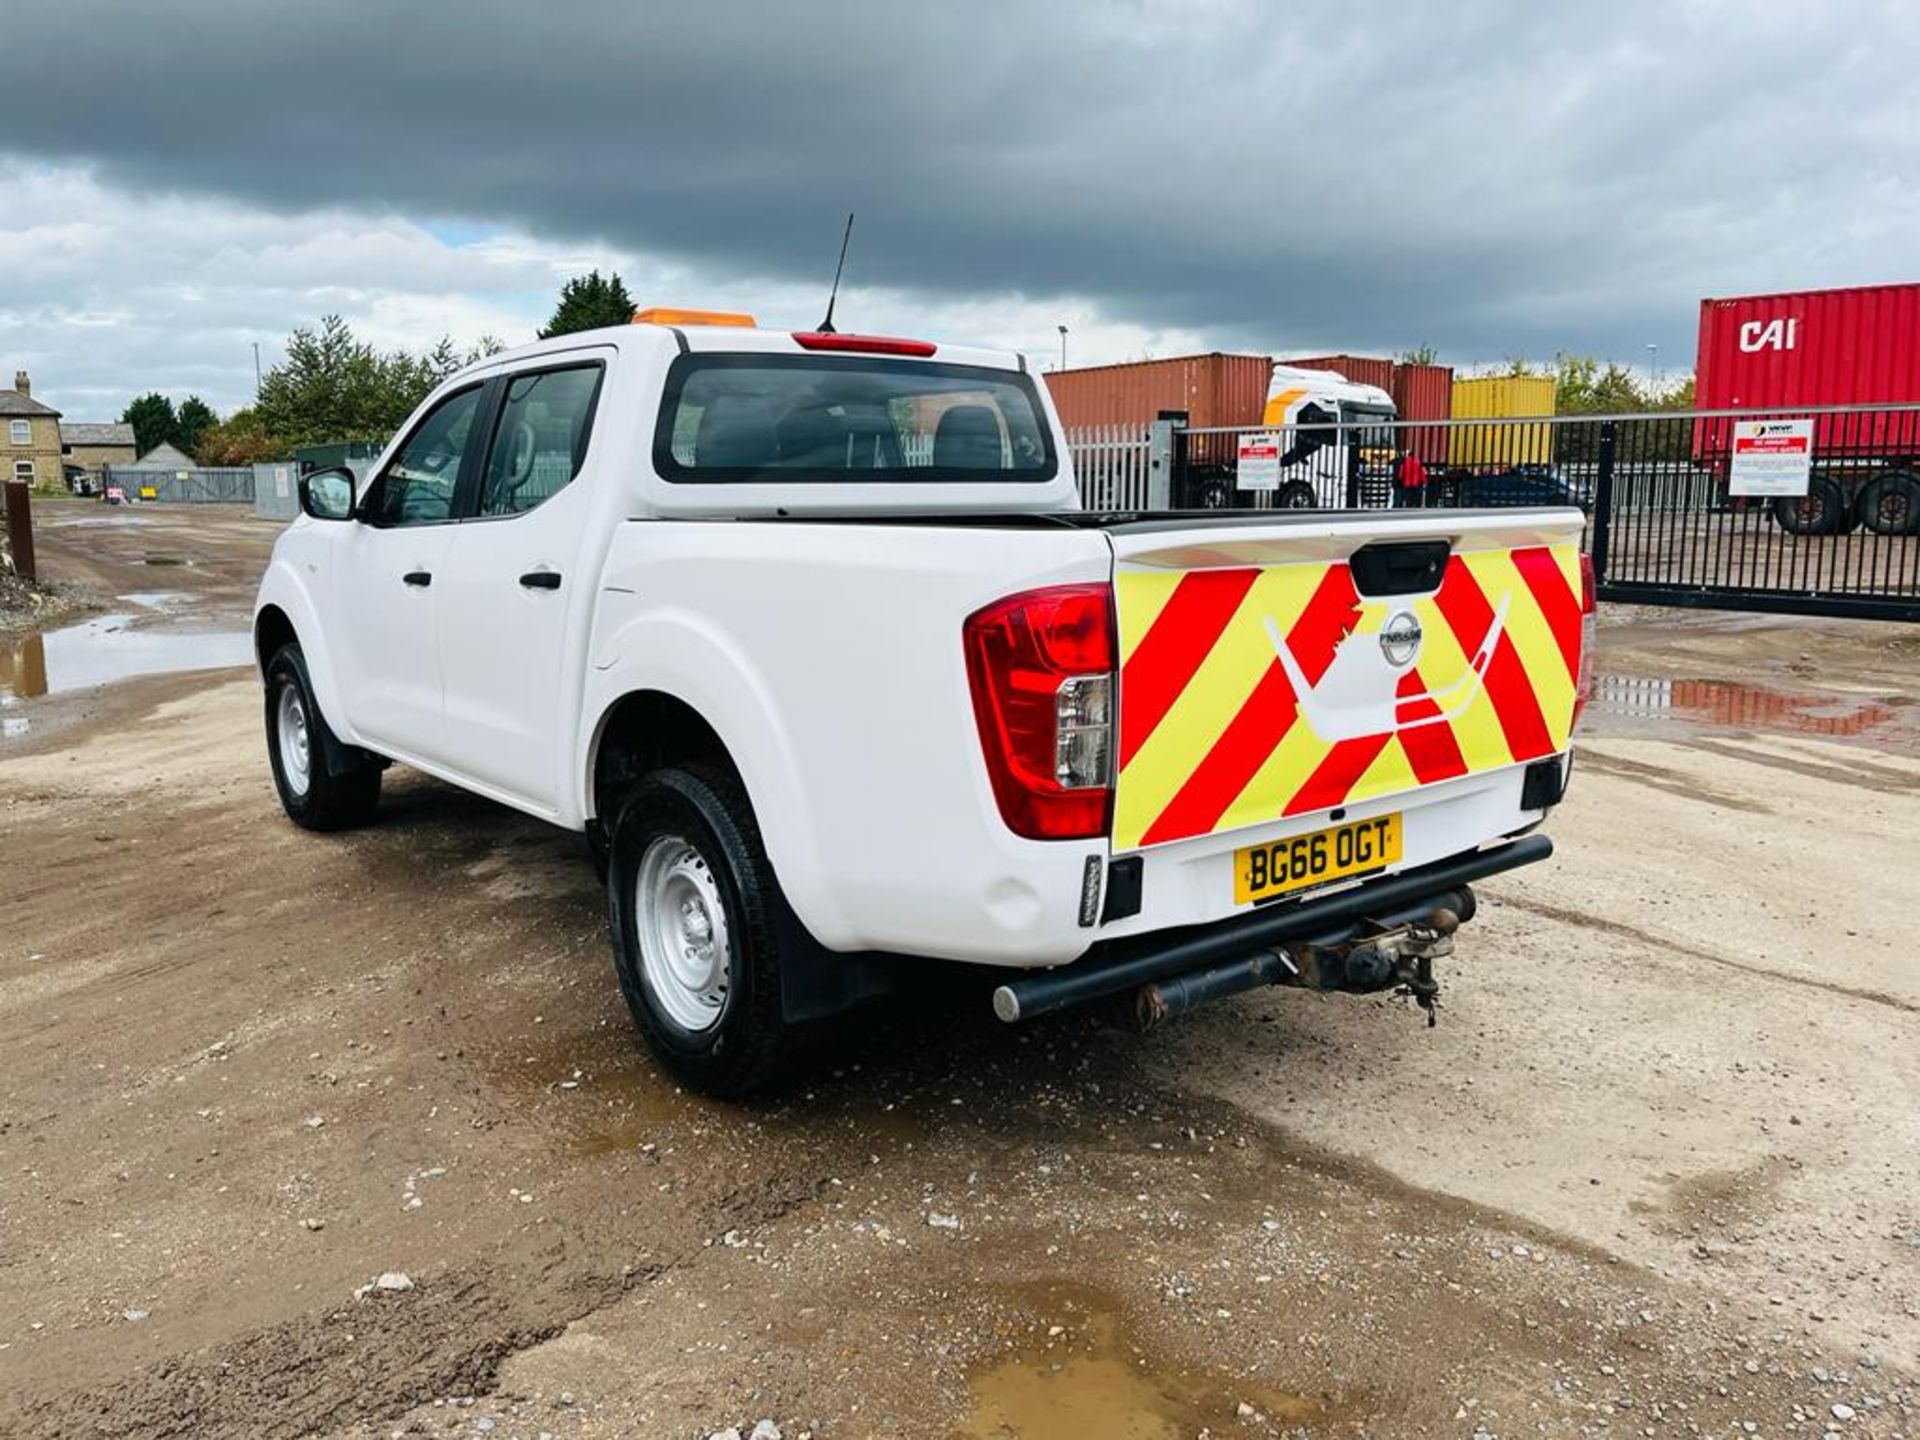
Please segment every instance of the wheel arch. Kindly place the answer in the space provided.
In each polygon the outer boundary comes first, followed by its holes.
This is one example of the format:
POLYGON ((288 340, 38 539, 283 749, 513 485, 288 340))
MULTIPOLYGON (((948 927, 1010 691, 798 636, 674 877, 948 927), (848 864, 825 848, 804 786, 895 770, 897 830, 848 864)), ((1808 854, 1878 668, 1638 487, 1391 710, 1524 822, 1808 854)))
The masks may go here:
POLYGON ((612 796, 645 773, 665 765, 698 761, 721 764, 740 777, 740 766, 719 731, 693 704, 664 689, 642 688, 623 693, 604 709, 593 729, 587 760, 586 814, 591 818, 606 821, 612 796))
POLYGON ((262 606, 254 618, 253 635, 257 665, 263 675, 272 658, 285 644, 298 642, 298 634, 291 618, 278 604, 269 603, 262 606))
POLYGON ((287 643, 297 643, 301 648, 316 701, 330 729, 342 741, 358 745, 359 738, 346 711, 332 652, 307 590, 285 562, 277 562, 267 569, 255 607, 252 634, 258 669, 263 679, 274 654, 287 643))

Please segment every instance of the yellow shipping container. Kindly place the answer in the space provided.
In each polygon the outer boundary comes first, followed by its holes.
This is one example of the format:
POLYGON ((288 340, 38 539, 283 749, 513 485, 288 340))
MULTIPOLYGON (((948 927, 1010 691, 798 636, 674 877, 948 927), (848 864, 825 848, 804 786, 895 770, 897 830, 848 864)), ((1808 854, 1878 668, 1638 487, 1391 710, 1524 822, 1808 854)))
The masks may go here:
POLYGON ((1450 433, 1448 465, 1485 469, 1505 469, 1521 465, 1546 465, 1552 461, 1553 448, 1551 425, 1471 424, 1460 426, 1459 421, 1500 421, 1518 417, 1549 416, 1555 414, 1556 382, 1552 376, 1486 376, 1454 379, 1452 389, 1452 419, 1457 423, 1450 433))

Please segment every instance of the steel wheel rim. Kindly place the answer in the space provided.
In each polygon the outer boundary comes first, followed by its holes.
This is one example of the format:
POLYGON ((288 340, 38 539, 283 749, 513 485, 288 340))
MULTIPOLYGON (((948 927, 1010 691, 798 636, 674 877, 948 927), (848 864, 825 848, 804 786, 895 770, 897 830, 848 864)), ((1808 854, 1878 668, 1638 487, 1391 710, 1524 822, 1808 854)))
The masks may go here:
POLYGON ((308 718, 303 699, 295 685, 282 684, 276 706, 276 726, 281 769, 289 790, 296 796, 304 797, 309 789, 311 777, 311 741, 308 718))
POLYGON ((692 844, 677 835, 654 838, 641 857, 634 884, 636 931, 646 983, 655 1002, 675 1024, 690 1032, 702 1032, 717 1024, 727 997, 731 976, 730 935, 717 881, 706 861, 692 844))

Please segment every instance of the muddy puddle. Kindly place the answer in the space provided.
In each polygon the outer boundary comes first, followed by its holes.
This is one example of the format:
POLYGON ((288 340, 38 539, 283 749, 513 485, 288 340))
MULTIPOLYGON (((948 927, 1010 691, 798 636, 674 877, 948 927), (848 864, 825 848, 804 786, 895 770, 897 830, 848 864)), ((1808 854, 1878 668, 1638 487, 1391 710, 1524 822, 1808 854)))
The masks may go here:
POLYGON ((1878 746, 1920 740, 1920 708, 1907 699, 1835 692, 1789 692, 1724 680, 1653 679, 1623 676, 1601 676, 1596 679, 1589 715, 1604 728, 1625 732, 1641 725, 1671 724, 1862 742, 1878 746))
POLYGON ((1197 1434, 1255 1434, 1329 1418, 1331 1410, 1323 1400, 1233 1378, 1227 1374, 1170 1360, 1135 1341, 1116 1297, 1083 1283, 1036 1284, 1017 1293, 1022 1308, 1045 1318, 1031 1337, 1008 1356, 968 1375, 969 1410, 951 1432, 952 1440, 1088 1440, 1183 1440, 1197 1434))
MULTIPOLYGON (((10 706, 22 700, 86 689, 140 676, 247 665, 252 662, 251 638, 245 631, 188 632, 138 627, 131 613, 104 615, 59 630, 0 638, 0 706, 10 706)), ((163 602, 149 608, 166 609, 171 592, 153 592, 163 602)))

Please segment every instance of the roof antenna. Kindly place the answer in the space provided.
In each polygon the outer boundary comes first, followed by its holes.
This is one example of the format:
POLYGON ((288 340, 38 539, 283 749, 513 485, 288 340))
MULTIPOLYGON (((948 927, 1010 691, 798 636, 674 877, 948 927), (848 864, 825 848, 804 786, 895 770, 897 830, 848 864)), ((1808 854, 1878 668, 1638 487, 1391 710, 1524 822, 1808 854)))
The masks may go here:
POLYGON ((837 333, 832 322, 838 287, 840 282, 848 247, 854 217, 853 212, 849 212, 847 219, 837 266, 825 318, 817 328, 817 333, 828 334, 837 333))

